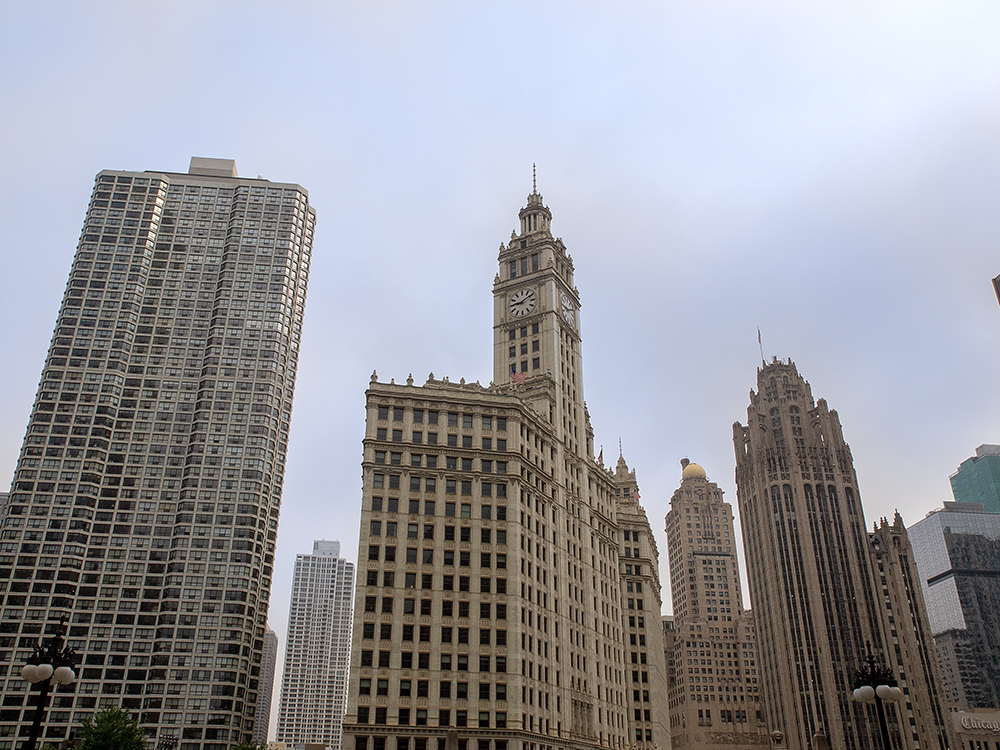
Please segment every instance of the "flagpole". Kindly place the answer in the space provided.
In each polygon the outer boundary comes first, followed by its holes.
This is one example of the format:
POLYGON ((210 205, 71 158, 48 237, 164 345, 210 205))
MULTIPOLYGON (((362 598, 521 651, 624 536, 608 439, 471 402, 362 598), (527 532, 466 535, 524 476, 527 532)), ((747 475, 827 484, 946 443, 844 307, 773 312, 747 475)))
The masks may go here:
POLYGON ((759 326, 757 327, 758 335, 758 340, 760 351, 761 358, 762 362, 762 366, 766 366, 766 364, 763 353, 761 339, 761 332, 759 326))

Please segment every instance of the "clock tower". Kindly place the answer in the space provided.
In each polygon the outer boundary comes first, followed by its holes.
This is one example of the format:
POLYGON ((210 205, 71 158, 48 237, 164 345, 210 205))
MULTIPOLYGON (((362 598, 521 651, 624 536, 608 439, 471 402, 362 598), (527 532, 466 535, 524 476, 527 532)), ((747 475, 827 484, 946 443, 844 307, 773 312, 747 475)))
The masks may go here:
POLYGON ((579 456, 591 456, 590 431, 583 399, 579 293, 575 286, 573 261, 560 238, 554 238, 550 231, 551 213, 533 183, 533 190, 519 214, 520 230, 512 232, 510 241, 499 249, 499 271, 494 282, 494 383, 501 386, 509 385, 518 389, 518 395, 551 423, 569 451, 579 456))

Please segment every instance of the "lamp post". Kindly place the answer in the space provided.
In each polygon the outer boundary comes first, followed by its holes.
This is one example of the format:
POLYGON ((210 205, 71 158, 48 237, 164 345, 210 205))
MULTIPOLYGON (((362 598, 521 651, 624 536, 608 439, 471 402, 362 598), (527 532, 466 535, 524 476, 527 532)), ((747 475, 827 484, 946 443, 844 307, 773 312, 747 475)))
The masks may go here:
POLYGON ((64 646, 65 618, 62 617, 46 647, 40 644, 33 646, 33 652, 20 672, 22 677, 37 688, 38 692, 37 704, 29 736, 22 750, 35 750, 52 684, 69 685, 77 678, 73 669, 78 658, 74 650, 64 646))
POLYGON ((884 750, 891 750, 892 746, 889 734, 885 712, 884 703, 897 701, 902 698, 903 692, 898 686, 891 669, 877 662, 872 653, 871 642, 867 641, 866 668, 856 671, 855 687, 853 694, 853 699, 858 702, 875 703, 884 750))

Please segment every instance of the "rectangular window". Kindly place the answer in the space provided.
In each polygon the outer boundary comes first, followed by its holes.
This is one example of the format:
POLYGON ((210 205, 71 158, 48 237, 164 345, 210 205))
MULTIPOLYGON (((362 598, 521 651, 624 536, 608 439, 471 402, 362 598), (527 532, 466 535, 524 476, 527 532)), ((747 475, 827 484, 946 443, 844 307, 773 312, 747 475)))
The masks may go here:
POLYGON ((438 423, 438 417, 439 413, 436 411, 428 411, 428 424, 432 424, 437 425, 438 423))
POLYGON ((424 409, 413 409, 413 423, 422 423, 423 421, 424 409))

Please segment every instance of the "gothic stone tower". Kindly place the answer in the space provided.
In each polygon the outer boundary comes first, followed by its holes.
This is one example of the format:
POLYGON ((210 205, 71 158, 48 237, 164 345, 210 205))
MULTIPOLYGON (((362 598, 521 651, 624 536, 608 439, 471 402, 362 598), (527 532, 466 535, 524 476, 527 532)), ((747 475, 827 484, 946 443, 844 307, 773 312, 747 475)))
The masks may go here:
MULTIPOLYGON (((783 731, 789 750, 808 750, 817 734, 825 735, 833 747, 863 750, 880 746, 873 708, 851 701, 854 674, 870 640, 877 653, 888 654, 883 627, 883 604, 875 589, 872 558, 851 452, 844 440, 837 412, 829 410, 824 400, 813 402, 810 386, 797 372, 794 363, 775 360, 758 371, 758 392, 751 391, 747 425, 734 424, 738 497, 763 676, 768 729, 783 731)), ((931 714, 932 689, 919 668, 902 673, 896 659, 888 659, 909 699, 888 709, 891 732, 902 736, 903 748, 938 747, 934 733, 909 732, 909 718, 925 712, 931 714)), ((900 640, 917 637, 901 628, 900 640)))

